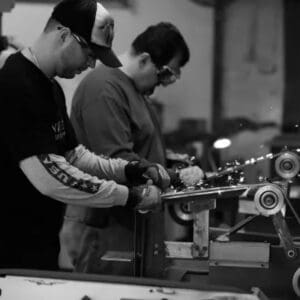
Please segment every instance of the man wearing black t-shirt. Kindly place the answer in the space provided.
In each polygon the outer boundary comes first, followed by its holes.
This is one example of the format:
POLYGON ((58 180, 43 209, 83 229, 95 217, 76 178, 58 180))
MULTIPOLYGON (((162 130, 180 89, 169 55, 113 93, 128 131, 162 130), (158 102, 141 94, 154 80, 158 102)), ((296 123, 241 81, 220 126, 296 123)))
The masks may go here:
POLYGON ((111 67, 117 67, 121 64, 111 49, 113 34, 113 20, 105 8, 94 0, 64 0, 56 6, 44 30, 32 47, 10 56, 0 71, 0 90, 2 110, 0 141, 2 188, 7 196, 2 197, 0 224, 0 268, 56 269, 59 246, 58 236, 65 203, 93 207, 126 206, 139 209, 151 209, 160 205, 160 189, 153 185, 144 184, 145 178, 151 178, 153 183, 163 189, 171 182, 167 173, 161 166, 137 161, 129 163, 121 159, 109 159, 95 155, 77 143, 75 135, 67 115, 63 91, 53 77, 72 78, 89 67, 94 67, 96 58, 111 67), (135 186, 129 189, 124 183, 144 185, 135 186))

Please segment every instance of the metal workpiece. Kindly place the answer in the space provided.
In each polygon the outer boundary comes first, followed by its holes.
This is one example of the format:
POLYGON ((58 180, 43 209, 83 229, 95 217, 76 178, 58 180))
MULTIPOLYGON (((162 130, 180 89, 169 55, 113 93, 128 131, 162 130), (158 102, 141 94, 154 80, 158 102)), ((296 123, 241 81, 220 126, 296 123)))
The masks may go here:
POLYGON ((167 204, 184 203, 196 201, 200 202, 201 201, 209 199, 215 199, 223 197, 237 197, 243 194, 251 185, 238 185, 236 186, 227 186, 207 188, 198 188, 196 187, 192 189, 191 188, 179 191, 173 190, 162 194, 161 196, 163 203, 167 204))

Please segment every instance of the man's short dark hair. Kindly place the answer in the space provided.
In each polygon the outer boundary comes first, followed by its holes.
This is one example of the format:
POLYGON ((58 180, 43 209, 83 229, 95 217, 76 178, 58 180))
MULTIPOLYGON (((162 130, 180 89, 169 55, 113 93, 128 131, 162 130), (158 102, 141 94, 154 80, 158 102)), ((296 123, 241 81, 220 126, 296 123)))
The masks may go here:
POLYGON ((181 58, 180 65, 183 66, 188 62, 190 55, 189 49, 182 35, 178 29, 172 24, 167 22, 161 22, 157 24, 150 26, 143 32, 136 37, 132 44, 132 46, 136 53, 139 54, 145 52, 149 53, 154 63, 158 66, 162 66, 168 63, 174 57, 179 53, 181 54, 181 58))

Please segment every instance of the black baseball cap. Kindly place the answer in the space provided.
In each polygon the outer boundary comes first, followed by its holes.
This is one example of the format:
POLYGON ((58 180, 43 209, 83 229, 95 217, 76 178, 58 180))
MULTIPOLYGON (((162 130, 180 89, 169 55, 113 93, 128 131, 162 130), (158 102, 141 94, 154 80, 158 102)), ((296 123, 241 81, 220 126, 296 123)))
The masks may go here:
POLYGON ((63 0, 54 7, 51 17, 57 21, 62 25, 69 28, 73 33, 84 39, 93 51, 95 55, 101 62, 110 67, 121 67, 121 63, 112 49, 112 43, 114 35, 114 20, 108 11, 96 0, 63 0))

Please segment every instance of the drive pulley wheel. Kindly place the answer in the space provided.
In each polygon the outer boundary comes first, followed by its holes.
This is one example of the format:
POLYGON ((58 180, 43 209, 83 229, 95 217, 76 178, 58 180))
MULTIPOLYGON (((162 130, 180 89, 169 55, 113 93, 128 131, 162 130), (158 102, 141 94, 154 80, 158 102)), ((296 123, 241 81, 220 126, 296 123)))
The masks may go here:
POLYGON ((169 212, 171 216, 175 222, 181 225, 185 225, 186 226, 191 224, 193 220, 193 216, 189 203, 178 203, 170 205, 169 206, 169 212))
POLYGON ((259 213, 265 216, 275 215, 277 213, 283 208, 284 202, 284 195, 282 190, 277 186, 273 184, 271 184, 259 188, 256 192, 254 196, 254 200, 255 206, 259 213))

